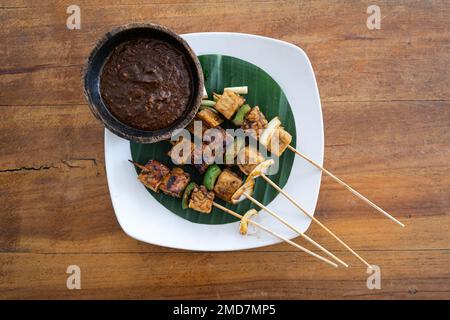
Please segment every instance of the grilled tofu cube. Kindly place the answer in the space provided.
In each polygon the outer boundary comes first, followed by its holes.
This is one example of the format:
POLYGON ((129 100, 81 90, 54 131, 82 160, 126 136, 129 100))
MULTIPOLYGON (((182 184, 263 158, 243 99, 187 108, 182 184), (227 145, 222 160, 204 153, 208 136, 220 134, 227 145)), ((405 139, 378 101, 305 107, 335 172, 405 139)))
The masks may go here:
POLYGON ((185 172, 182 168, 175 167, 169 173, 165 175, 159 187, 159 189, 168 195, 175 197, 180 198, 183 192, 190 180, 190 174, 185 172))
POLYGON ((205 188, 206 187, 202 185, 199 187, 195 187, 191 194, 191 196, 189 202, 189 208, 199 212, 208 214, 211 212, 214 198, 215 196, 214 192, 210 191, 209 191, 205 188))
POLYGON ((145 169, 141 170, 140 174, 138 175, 138 179, 148 188, 155 192, 157 192, 160 185, 162 183, 163 177, 167 175, 171 171, 168 167, 155 160, 151 160, 145 165, 145 169))
POLYGON ((256 166, 265 160, 263 156, 259 151, 252 147, 248 146, 245 146, 238 154, 237 159, 237 163, 240 169, 245 175, 249 175, 254 169, 256 166))
POLYGON ((196 116, 200 119, 210 127, 213 128, 219 126, 224 120, 217 111, 213 108, 204 108, 198 112, 196 116))
POLYGON ((257 139, 260 135, 261 131, 267 127, 268 122, 266 118, 262 112, 260 110, 258 106, 255 106, 246 116, 244 120, 243 125, 242 127, 244 131, 249 132, 250 130, 252 136, 257 139))
POLYGON ((292 136, 286 131, 281 127, 276 129, 270 138, 267 148, 267 150, 274 154, 278 157, 280 157, 292 140, 292 136))
POLYGON ((193 121, 192 121, 188 124, 186 128, 192 135, 200 137, 200 138, 204 136, 205 131, 209 129, 209 127, 207 123, 196 116, 193 121), (200 122, 196 125, 200 125, 201 123, 201 132, 197 135, 195 131, 194 122, 200 122), (201 133, 201 137, 200 135, 201 133))
POLYGON ((217 196, 221 199, 225 201, 230 202, 233 194, 241 187, 242 183, 242 179, 238 174, 227 168, 219 175, 219 176, 214 187, 214 191, 217 196))
POLYGON ((226 90, 220 97, 219 99, 214 106, 214 108, 222 114, 226 119, 230 120, 239 107, 243 105, 245 101, 245 99, 241 96, 237 94, 232 91, 226 90))

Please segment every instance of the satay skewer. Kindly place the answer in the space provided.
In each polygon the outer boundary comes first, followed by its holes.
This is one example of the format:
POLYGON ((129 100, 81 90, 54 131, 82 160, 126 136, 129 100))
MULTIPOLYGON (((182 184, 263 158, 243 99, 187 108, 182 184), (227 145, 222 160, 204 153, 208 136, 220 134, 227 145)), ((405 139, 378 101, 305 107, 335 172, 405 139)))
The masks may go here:
MULTIPOLYGON (((311 251, 292 241, 284 237, 262 225, 250 219, 249 218, 248 222, 256 227, 261 229, 279 239, 289 244, 310 255, 334 267, 338 267, 338 265, 330 260, 319 255, 311 251)), ((243 216, 213 201, 213 206, 237 218, 242 220, 243 216)))
POLYGON ((267 177, 266 173, 270 170, 270 168, 274 163, 274 159, 269 159, 260 163, 249 172, 247 172, 247 182, 250 179, 254 180, 259 177, 261 177, 274 188, 278 191, 284 196, 299 209, 304 214, 318 224, 337 240, 342 244, 353 254, 367 266, 370 267, 370 265, 347 245, 326 227, 316 218, 308 212, 296 201, 285 191, 281 188, 275 183, 267 177))
MULTIPOLYGON (((314 257, 335 267, 338 267, 337 264, 324 257, 321 256, 307 249, 288 239, 272 231, 266 227, 253 221, 249 218, 246 222, 252 224, 255 226, 284 241, 302 251, 309 254, 314 257)), ((237 218, 242 220, 243 216, 242 216, 235 212, 213 201, 212 200, 212 205, 217 208, 225 212, 232 215, 237 218)), ((151 171, 149 168, 134 161, 128 160, 131 163, 145 172, 151 171)))

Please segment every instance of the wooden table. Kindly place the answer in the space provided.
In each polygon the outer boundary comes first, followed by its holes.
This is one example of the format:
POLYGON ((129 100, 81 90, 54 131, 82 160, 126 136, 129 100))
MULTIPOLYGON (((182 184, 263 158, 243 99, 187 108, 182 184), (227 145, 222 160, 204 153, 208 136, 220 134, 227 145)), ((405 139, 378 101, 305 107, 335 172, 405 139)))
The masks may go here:
POLYGON ((326 298, 341 299, 450 298, 450 76, 450 34, 449 29, 450 3, 446 1, 377 1, 383 18, 380 30, 368 30, 366 9, 374 1, 284 1, 159 1, 155 4, 126 0, 111 5, 108 1, 75 1, 81 9, 81 30, 66 29, 67 8, 73 1, 61 1, 44 5, 39 1, 3 0, 0 9, 0 151, 0 298, 196 298, 295 299, 326 298), (249 251, 225 253, 203 253, 175 250, 141 243, 125 235, 118 224, 111 205, 104 168, 103 127, 91 114, 82 93, 81 76, 82 67, 95 41, 114 26, 131 22, 154 22, 166 25, 180 33, 207 31, 232 31, 263 35, 291 42, 303 48, 313 64, 321 95, 325 127, 325 166, 407 224, 403 230, 357 199, 327 177, 323 178, 316 215, 367 259, 382 268, 381 290, 368 290, 366 268, 316 225, 307 232, 352 265, 350 269, 334 269, 284 244, 249 251), (66 269, 70 264, 81 267, 81 290, 68 290, 66 269))

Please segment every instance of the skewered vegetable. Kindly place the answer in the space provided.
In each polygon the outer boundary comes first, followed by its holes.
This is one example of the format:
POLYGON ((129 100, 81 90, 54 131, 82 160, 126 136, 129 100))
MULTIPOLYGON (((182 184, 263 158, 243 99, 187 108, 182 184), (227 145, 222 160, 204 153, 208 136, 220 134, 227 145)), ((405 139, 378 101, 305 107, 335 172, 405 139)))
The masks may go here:
POLYGON ((232 91, 228 90, 226 90, 219 98, 214 106, 216 110, 218 110, 226 119, 230 120, 239 107, 242 106, 245 101, 245 99, 232 91))
POLYGON ((204 176, 203 183, 204 186, 210 191, 214 189, 214 186, 217 179, 221 173, 222 171, 218 165, 214 164, 208 168, 204 176))
POLYGON ((180 198, 183 192, 190 181, 190 177, 189 173, 184 172, 184 170, 178 167, 174 167, 169 173, 164 176, 159 188, 162 191, 166 194, 175 197, 180 198))
POLYGON ((200 186, 194 187, 189 202, 189 208, 190 208, 199 212, 205 213, 209 214, 211 212, 214 198, 215 196, 214 192, 210 191, 209 191, 205 188, 206 187, 202 185, 200 186))
POLYGON ((155 160, 150 160, 143 168, 137 178, 147 187, 153 191, 157 192, 159 187, 162 182, 164 176, 170 172, 170 169, 166 166, 155 160))
POLYGON ((239 188, 242 184, 242 179, 239 175, 227 167, 219 176, 216 183, 215 182, 214 191, 219 198, 225 201, 230 202, 233 195, 239 188))
POLYGON ((251 111, 251 107, 247 104, 245 104, 241 106, 235 115, 232 121, 234 125, 238 126, 242 126, 244 122, 244 120, 247 114, 251 111))
POLYGON ((228 87, 224 88, 224 91, 232 91, 238 94, 247 94, 248 92, 248 87, 246 86, 240 86, 236 87, 228 87))
POLYGON ((193 181, 189 183, 184 191, 182 199, 182 209, 186 209, 189 208, 189 201, 191 197, 192 192, 194 189, 195 188, 199 186, 194 182, 193 181))

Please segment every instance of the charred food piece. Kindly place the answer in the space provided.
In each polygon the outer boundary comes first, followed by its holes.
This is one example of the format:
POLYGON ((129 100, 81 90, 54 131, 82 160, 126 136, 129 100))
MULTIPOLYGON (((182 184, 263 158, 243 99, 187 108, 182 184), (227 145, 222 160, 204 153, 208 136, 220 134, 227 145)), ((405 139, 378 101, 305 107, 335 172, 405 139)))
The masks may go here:
POLYGON ((168 155, 171 159, 173 163, 177 165, 181 165, 188 164, 192 163, 191 160, 193 154, 194 148, 195 147, 193 143, 187 139, 181 139, 177 142, 175 142, 170 150, 169 149, 168 155))

